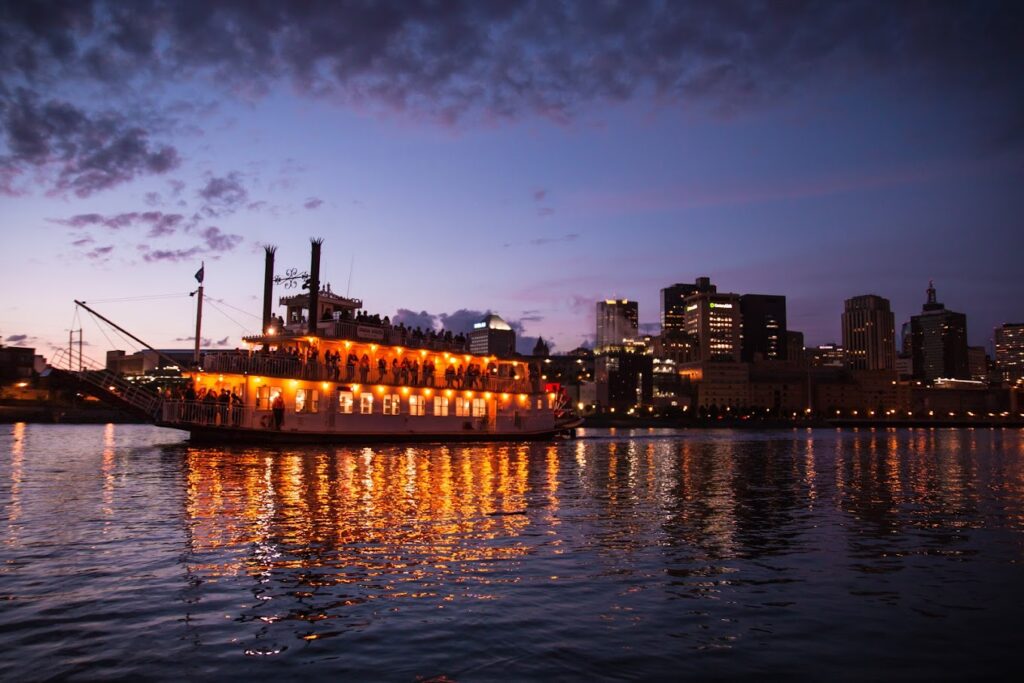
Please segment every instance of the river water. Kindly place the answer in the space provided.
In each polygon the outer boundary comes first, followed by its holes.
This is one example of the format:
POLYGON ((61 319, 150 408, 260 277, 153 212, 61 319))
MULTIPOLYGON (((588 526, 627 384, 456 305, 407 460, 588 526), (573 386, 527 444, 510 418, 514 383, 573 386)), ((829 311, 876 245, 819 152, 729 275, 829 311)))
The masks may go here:
POLYGON ((135 425, 73 426, 16 424, 0 426, 0 672, 2 680, 145 678, 154 679, 328 678, 374 681, 802 678, 985 678, 1019 669, 1024 577, 1024 430, 731 431, 591 430, 575 441, 523 444, 273 448, 192 447, 176 432, 135 425))

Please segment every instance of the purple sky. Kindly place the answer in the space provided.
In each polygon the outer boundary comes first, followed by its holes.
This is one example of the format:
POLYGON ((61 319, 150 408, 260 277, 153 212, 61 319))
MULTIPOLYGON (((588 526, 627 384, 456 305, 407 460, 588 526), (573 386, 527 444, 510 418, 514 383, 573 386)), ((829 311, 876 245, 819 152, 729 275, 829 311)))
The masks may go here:
POLYGON ((205 259, 208 306, 203 337, 230 348, 259 327, 263 242, 278 244, 278 270, 309 267, 309 237, 324 237, 323 279, 380 313, 454 328, 491 309, 515 324, 527 340, 543 335, 562 353, 593 339, 594 301, 612 296, 639 299, 641 323, 659 320, 659 288, 708 274, 722 291, 785 294, 791 329, 804 330, 808 344, 839 340, 843 299, 871 292, 891 299, 899 324, 919 310, 930 278, 947 307, 967 313, 970 342, 988 345, 993 325, 1024 320, 1024 86, 1024 12, 1017 2, 782 3, 778 2, 150 2, 0 3, 0 264, 7 278, 0 306, 0 340, 48 352, 81 325, 94 358, 108 348, 133 348, 74 313, 72 298, 84 299, 158 347, 190 347, 194 328, 193 274, 205 259))

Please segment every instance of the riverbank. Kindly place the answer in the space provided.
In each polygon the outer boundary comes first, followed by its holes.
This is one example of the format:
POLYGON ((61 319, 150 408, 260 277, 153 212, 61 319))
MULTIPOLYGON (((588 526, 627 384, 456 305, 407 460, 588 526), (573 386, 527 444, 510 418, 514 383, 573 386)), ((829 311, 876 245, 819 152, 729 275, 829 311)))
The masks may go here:
POLYGON ((144 421, 117 409, 102 405, 77 406, 49 404, 0 404, 0 424, 9 424, 18 422, 35 423, 94 424, 117 423, 121 424, 140 423, 144 421))
POLYGON ((654 417, 621 417, 602 415, 585 416, 583 427, 594 428, 667 428, 676 429, 787 430, 797 428, 1000 428, 1024 428, 1024 419, 998 416, 990 417, 962 418, 862 419, 851 418, 831 419, 767 419, 654 417))

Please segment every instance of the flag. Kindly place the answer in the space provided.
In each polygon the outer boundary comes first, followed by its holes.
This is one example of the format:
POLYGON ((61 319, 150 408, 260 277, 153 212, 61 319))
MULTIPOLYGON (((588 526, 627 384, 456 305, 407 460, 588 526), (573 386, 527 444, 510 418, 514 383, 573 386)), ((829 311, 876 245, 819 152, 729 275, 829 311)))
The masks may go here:
POLYGON ((201 284, 203 284, 204 276, 205 262, 201 267, 195 274, 195 279, 201 284))

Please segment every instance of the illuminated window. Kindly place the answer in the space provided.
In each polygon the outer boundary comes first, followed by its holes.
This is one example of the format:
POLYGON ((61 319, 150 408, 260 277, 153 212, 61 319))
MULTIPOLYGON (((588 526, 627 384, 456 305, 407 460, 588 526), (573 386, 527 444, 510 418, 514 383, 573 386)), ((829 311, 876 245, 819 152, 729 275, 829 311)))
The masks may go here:
POLYGON ((353 392, 345 392, 339 392, 338 397, 338 409, 340 413, 351 414, 354 407, 353 392))
POLYGON ((388 415, 398 415, 400 411, 400 396, 397 394, 386 394, 383 399, 383 414, 388 415))
POLYGON ((265 385, 258 387, 256 395, 256 401, 255 410, 270 410, 271 407, 270 402, 270 392, 271 388, 265 385))
POLYGON ((373 410, 373 395, 368 392, 361 394, 360 409, 361 414, 372 414, 373 410))
POLYGON ((470 415, 470 403, 469 399, 460 396, 456 398, 456 416, 466 417, 470 415))
POLYGON ((439 396, 434 397, 433 410, 433 414, 437 416, 448 416, 449 412, 449 400, 447 397, 439 396))
POLYGON ((415 416, 422 416, 425 412, 425 398, 420 395, 413 395, 409 397, 409 414, 415 416))
POLYGON ((295 412, 317 413, 319 406, 319 398, 318 391, 314 389, 301 389, 296 389, 295 412))
POLYGON ((537 409, 543 409, 543 400, 542 398, 538 398, 536 404, 537 409))
POLYGON ((474 398, 472 401, 472 417, 485 417, 487 414, 487 404, 485 399, 481 398, 474 398))

